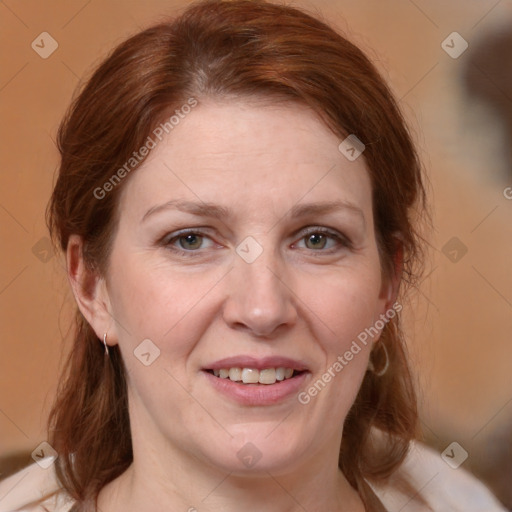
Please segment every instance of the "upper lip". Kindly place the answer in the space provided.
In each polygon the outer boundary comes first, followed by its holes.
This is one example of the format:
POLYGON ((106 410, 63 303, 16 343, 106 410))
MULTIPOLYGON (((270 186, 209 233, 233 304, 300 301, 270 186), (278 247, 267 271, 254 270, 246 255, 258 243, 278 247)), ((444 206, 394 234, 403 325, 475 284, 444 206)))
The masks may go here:
POLYGON ((254 357, 247 355, 241 355, 224 358, 216 361, 204 367, 205 370, 216 370, 233 368, 237 367, 242 368, 251 368, 260 370, 268 368, 280 368, 278 367, 290 368, 297 371, 303 371, 308 370, 308 366, 303 361, 281 356, 254 357))

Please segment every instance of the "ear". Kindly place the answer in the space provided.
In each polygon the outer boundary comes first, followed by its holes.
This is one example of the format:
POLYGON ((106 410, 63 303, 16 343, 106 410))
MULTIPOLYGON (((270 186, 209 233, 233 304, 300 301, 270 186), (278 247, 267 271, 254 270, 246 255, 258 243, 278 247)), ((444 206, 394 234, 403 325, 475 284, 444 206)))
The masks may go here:
POLYGON ((380 298, 385 302, 385 309, 384 313, 390 309, 396 301, 401 283, 403 271, 403 242, 400 234, 397 233, 393 235, 395 242, 393 256, 392 260, 393 262, 392 268, 383 276, 380 298))
POLYGON ((100 340, 103 340, 103 335, 108 332, 113 322, 109 297, 106 285, 104 278, 99 275, 97 271, 91 269, 85 264, 83 256, 83 241, 81 237, 77 235, 71 235, 69 239, 66 252, 67 274, 77 304, 82 314, 91 326, 100 340))

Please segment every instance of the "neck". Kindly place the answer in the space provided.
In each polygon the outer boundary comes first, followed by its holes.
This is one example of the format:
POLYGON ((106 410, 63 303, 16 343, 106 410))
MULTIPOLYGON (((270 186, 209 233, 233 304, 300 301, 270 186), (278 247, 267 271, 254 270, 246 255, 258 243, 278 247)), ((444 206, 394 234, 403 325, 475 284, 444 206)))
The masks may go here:
POLYGON ((337 466, 311 462, 293 472, 276 475, 267 470, 257 475, 245 475, 223 472, 198 460, 184 457, 177 452, 165 457, 166 463, 159 457, 150 457, 143 454, 134 453, 134 461, 127 471, 103 489, 98 500, 98 509, 104 512, 133 512, 142 510, 153 512, 180 510, 188 512, 211 512, 221 510, 228 512, 258 512, 263 509, 269 512, 323 512, 327 510, 341 512, 364 512, 364 507, 358 494, 350 485, 337 466))
POLYGON ((342 433, 338 431, 315 447, 310 446, 309 455, 295 453, 296 457, 286 463, 265 466, 264 458, 252 468, 244 471, 239 469, 230 470, 230 465, 221 466, 213 460, 207 459, 192 440, 188 446, 179 441, 172 442, 142 414, 132 414, 130 423, 133 449, 133 462, 125 472, 102 489, 98 498, 98 510, 105 512, 161 512, 172 510, 187 512, 241 512, 259 512, 263 510, 270 512, 323 512, 327 510, 335 512, 364 512, 364 507, 360 497, 348 482, 337 465, 342 433))

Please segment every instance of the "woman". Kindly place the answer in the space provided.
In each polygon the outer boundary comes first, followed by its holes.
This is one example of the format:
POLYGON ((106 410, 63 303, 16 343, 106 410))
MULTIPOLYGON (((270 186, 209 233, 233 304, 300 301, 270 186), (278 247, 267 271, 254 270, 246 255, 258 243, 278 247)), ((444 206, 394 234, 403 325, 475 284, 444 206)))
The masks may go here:
POLYGON ((24 477, 17 490, 0 501, 0 510, 43 510, 72 510, 131 511, 306 510, 310 511, 457 510, 502 510, 486 489, 461 469, 455 470, 419 443, 416 401, 399 322, 404 294, 420 275, 421 243, 414 226, 413 211, 424 214, 425 199, 420 163, 396 103, 372 64, 361 51, 325 24, 294 8, 256 1, 213 1, 191 5, 179 18, 144 30, 119 46, 97 69, 73 104, 59 130, 60 170, 48 211, 49 229, 66 255, 68 275, 78 307, 74 344, 50 422, 50 444, 59 456, 48 471, 34 465, 3 483, 3 491, 24 477))

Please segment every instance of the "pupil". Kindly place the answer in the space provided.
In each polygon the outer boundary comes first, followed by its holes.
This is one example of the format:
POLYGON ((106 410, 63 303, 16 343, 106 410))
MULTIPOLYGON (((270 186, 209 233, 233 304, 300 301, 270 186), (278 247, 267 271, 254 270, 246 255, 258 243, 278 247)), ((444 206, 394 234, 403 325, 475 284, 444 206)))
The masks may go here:
POLYGON ((197 248, 198 243, 198 241, 200 246, 200 237, 197 236, 193 234, 190 234, 183 237, 182 236, 182 240, 185 239, 185 243, 190 246, 187 248, 191 248, 192 245, 193 247, 192 248, 197 248), (194 243, 195 240, 195 245, 194 243))
POLYGON ((309 240, 313 245, 317 246, 323 242, 324 240, 324 239, 323 235, 319 234, 312 234, 311 236, 310 234, 309 240))

